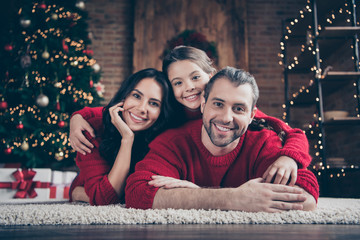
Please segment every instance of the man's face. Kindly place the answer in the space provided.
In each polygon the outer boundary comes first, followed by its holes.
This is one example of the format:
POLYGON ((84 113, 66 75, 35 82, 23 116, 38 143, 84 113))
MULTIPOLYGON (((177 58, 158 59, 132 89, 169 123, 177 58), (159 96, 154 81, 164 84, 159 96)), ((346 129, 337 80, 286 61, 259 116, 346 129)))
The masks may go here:
POLYGON ((202 130, 202 140, 205 146, 211 151, 209 148, 213 148, 217 149, 222 148, 235 148, 237 145, 241 136, 245 133, 255 114, 256 110, 257 109, 251 110, 252 102, 252 90, 250 85, 246 84, 236 87, 226 78, 221 78, 216 80, 209 95, 207 102, 203 101, 201 105, 201 109, 203 114, 203 125, 206 132, 202 130))

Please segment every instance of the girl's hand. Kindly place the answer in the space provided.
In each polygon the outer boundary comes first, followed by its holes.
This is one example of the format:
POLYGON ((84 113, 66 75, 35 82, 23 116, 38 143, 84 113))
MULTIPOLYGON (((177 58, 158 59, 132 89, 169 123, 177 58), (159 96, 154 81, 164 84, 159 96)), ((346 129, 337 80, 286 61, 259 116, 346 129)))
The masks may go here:
POLYGON ((79 114, 75 114, 70 120, 70 129, 69 138, 71 146, 74 150, 85 155, 87 154, 85 153, 91 153, 91 148, 94 148, 93 144, 84 136, 83 131, 88 131, 92 137, 96 137, 93 129, 87 121, 79 114))
POLYGON ((117 129, 122 137, 123 140, 128 139, 134 140, 134 134, 133 132, 123 120, 119 114, 119 113, 124 111, 123 107, 124 103, 125 102, 121 102, 117 104, 108 109, 111 117, 111 121, 112 123, 117 129))
POLYGON ((288 184, 290 186, 294 186, 296 182, 297 178, 297 171, 298 167, 296 162, 292 158, 285 156, 281 156, 271 165, 268 168, 263 175, 263 179, 264 179, 266 183, 282 184, 284 185, 288 184))
POLYGON ((149 181, 148 184, 153 186, 156 187, 162 187, 166 189, 177 188, 200 188, 199 186, 191 182, 170 177, 161 176, 157 175, 155 175, 151 177, 154 180, 149 181))

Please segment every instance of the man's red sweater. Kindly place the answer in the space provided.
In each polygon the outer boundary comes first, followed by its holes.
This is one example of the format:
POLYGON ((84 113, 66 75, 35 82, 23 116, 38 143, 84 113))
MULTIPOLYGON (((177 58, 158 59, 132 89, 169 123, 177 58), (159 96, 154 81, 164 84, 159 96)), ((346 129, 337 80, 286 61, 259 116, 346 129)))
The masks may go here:
MULTIPOLYGON (((188 180, 202 187, 237 187, 254 178, 261 177, 268 167, 281 156, 285 155, 292 158, 301 156, 298 153, 282 148, 282 144, 277 134, 273 131, 265 129, 258 131, 249 130, 241 137, 238 145, 233 151, 223 156, 214 156, 206 149, 201 140, 201 134, 202 120, 196 120, 186 124, 182 127, 169 130, 160 135, 149 144, 150 150, 143 160, 138 163, 135 168, 135 172, 128 177, 125 192, 125 198, 127 207, 147 209, 152 207, 154 198, 158 188, 148 185, 148 183, 153 175, 158 175, 167 176, 183 180, 188 180)), ((319 187, 316 178, 313 173, 306 169, 299 169, 296 184, 304 189, 317 199, 319 195, 319 187)))

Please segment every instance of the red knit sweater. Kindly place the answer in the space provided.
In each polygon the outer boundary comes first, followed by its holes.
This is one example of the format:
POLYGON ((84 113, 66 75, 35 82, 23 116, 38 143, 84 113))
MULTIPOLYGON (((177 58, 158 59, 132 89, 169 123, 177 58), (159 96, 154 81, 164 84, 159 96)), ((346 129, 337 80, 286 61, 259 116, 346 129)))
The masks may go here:
POLYGON ((102 107, 98 108, 85 108, 73 114, 80 113, 85 118, 94 129, 97 137, 93 138, 86 132, 85 134, 87 138, 94 146, 91 153, 84 155, 77 152, 76 163, 80 171, 78 175, 72 183, 70 190, 70 201, 72 201, 71 194, 76 186, 83 186, 86 193, 89 197, 91 205, 105 205, 119 203, 124 203, 124 199, 119 199, 108 179, 108 174, 110 171, 112 166, 109 165, 108 162, 103 159, 99 152, 99 147, 101 140, 101 134, 103 129, 102 118, 102 107), (96 112, 101 114, 93 114, 91 110, 96 110, 96 112))
MULTIPOLYGON (((284 155, 294 158, 294 152, 281 148, 282 144, 275 132, 270 130, 253 131, 249 130, 241 137, 238 145, 233 151, 223 156, 214 157, 204 146, 201 141, 201 132, 202 120, 196 120, 186 124, 181 128, 169 130, 160 135, 150 143, 150 150, 146 157, 136 165, 135 172, 128 177, 125 191, 126 207, 146 209, 152 207, 154 197, 158 188, 148 185, 152 175, 161 175, 190 181, 202 187, 237 187, 251 179, 261 177, 266 170, 279 156, 284 155)), ((298 176, 296 184, 304 189, 318 199, 319 191, 317 180, 313 173, 305 169, 298 169, 298 176)))

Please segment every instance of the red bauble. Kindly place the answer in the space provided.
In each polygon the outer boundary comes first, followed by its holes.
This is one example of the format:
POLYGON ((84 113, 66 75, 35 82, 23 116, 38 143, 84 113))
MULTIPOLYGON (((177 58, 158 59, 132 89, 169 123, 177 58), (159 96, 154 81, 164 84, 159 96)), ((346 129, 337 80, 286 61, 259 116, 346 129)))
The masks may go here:
POLYGON ((42 3, 37 6, 42 9, 46 9, 47 8, 46 4, 42 3))
POLYGON ((8 51, 9 52, 13 50, 13 46, 10 44, 8 44, 4 46, 5 51, 8 51))
POLYGON ((4 151, 4 152, 6 155, 10 155, 12 153, 12 149, 9 147, 7 147, 4 151))
POLYGON ((90 80, 89 85, 91 89, 93 86, 93 80, 90 80))
POLYGON ((66 81, 70 82, 72 80, 72 76, 70 75, 69 74, 66 78, 66 81))
POLYGON ((20 130, 24 128, 24 126, 20 121, 19 124, 15 127, 20 130))
POLYGON ((58 124, 59 127, 62 128, 65 126, 65 122, 63 121, 59 121, 58 124))
POLYGON ((8 103, 4 100, 3 99, 0 103, 0 109, 4 109, 3 110, 7 109, 8 105, 8 103))
POLYGON ((56 110, 59 111, 61 110, 60 103, 58 100, 56 103, 56 110))

